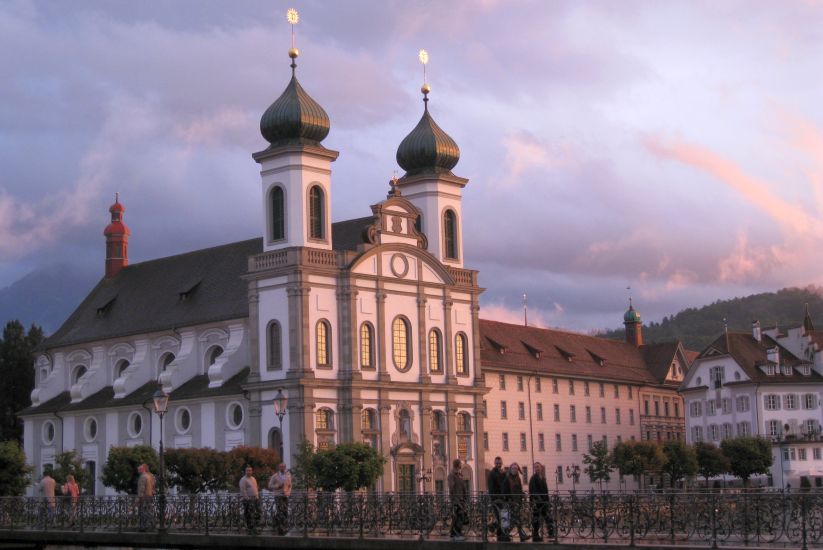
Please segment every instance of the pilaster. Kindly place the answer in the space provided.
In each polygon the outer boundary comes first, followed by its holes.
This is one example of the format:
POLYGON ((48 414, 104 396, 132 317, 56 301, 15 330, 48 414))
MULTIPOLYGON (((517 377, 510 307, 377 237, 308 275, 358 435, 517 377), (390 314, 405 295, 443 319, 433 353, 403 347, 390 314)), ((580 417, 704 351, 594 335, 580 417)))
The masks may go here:
POLYGON ((453 303, 449 291, 445 289, 443 302, 444 314, 444 359, 447 385, 456 384, 455 365, 453 354, 453 345, 454 335, 452 329, 452 313, 453 303))
POLYGON ((418 286, 417 293, 418 340, 419 344, 419 348, 418 352, 420 373, 419 378, 421 383, 426 384, 430 383, 431 379, 429 374, 428 351, 428 333, 426 323, 426 306, 427 300, 422 286, 418 286))

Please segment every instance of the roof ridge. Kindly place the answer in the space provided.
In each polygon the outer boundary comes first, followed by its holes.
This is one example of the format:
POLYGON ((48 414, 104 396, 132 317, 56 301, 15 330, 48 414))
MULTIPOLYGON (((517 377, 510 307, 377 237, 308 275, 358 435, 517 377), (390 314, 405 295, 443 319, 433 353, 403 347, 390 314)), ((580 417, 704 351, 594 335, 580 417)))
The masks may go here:
POLYGON ((180 258, 187 256, 213 251, 220 248, 240 245, 241 244, 251 243, 253 241, 259 240, 262 242, 263 237, 253 237, 255 238, 245 239, 197 249, 175 254, 150 259, 135 263, 131 263, 123 269, 139 266, 156 262, 180 258))

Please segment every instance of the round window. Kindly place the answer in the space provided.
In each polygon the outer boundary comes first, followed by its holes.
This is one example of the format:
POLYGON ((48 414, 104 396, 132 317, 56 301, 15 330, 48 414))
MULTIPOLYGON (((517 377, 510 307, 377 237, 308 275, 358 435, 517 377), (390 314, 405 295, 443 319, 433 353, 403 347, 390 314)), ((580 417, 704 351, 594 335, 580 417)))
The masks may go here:
POLYGON ((139 413, 135 412, 130 415, 128 427, 129 427, 129 436, 137 438, 142 432, 143 426, 143 422, 142 417, 139 413))
POLYGON ((54 423, 50 421, 46 421, 43 426, 43 430, 42 435, 43 441, 46 445, 50 445, 54 442, 55 434, 55 428, 54 423))
POLYGON ((236 402, 229 405, 227 412, 227 422, 229 426, 233 429, 238 429, 242 425, 244 417, 244 412, 242 406, 236 402))
POLYGON ((191 426, 191 415, 190 411, 186 407, 178 409, 176 417, 177 421, 176 423, 178 432, 183 433, 188 432, 191 426))
POLYGON ((96 437, 98 428, 96 419, 91 417, 86 419, 84 426, 85 437, 87 441, 92 442, 96 437))

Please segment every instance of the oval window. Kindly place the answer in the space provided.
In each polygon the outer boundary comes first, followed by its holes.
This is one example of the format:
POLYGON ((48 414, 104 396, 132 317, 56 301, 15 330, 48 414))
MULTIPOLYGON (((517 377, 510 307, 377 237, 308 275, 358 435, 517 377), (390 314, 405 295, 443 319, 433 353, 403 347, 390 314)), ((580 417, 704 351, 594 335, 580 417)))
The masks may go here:
POLYGON ((189 410, 184 408, 178 410, 177 416, 178 422, 178 431, 182 433, 187 433, 191 426, 191 414, 189 410))
POLYGON ((132 413, 129 420, 129 435, 134 438, 138 437, 142 433, 143 425, 142 416, 138 413, 132 413))
POLYGON ((55 427, 53 422, 47 421, 43 427, 43 440, 45 444, 49 445, 53 443, 55 436, 55 427))
POLYGON ((85 436, 88 442, 93 441, 96 437, 98 429, 97 423, 96 419, 92 418, 88 418, 85 423, 85 436))
POLYGON ((231 429, 236 429, 240 428, 243 422, 244 418, 244 412, 242 406, 236 402, 229 405, 227 412, 227 423, 231 429))

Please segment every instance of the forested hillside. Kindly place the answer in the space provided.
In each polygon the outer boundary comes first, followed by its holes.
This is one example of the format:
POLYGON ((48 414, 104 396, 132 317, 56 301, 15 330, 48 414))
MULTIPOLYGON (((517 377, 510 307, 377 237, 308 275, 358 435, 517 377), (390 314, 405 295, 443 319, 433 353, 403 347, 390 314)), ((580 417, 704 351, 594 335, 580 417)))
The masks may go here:
MULTIPOLYGON (((669 317, 665 317, 660 323, 653 322, 643 325, 643 335, 645 343, 652 343, 679 339, 683 341, 687 349, 700 351, 723 331, 724 317, 727 321, 730 331, 749 331, 753 320, 759 320, 763 328, 778 326, 783 329, 800 325, 803 319, 805 304, 808 303, 811 315, 817 329, 823 329, 823 287, 809 287, 804 288, 788 288, 772 293, 764 293, 728 300, 719 300, 709 305, 698 308, 689 308, 669 317)), ((606 337, 623 339, 624 335, 623 327, 602 334, 606 337)))

